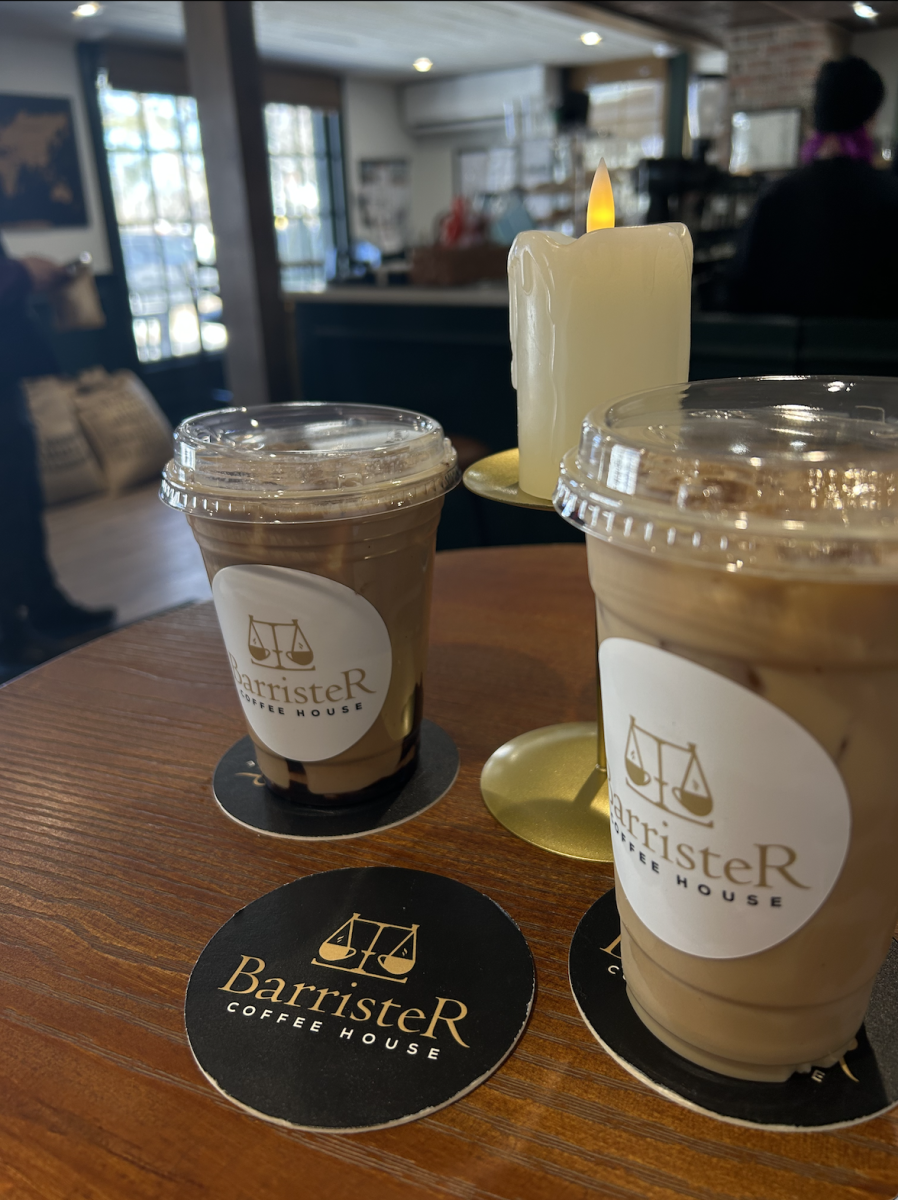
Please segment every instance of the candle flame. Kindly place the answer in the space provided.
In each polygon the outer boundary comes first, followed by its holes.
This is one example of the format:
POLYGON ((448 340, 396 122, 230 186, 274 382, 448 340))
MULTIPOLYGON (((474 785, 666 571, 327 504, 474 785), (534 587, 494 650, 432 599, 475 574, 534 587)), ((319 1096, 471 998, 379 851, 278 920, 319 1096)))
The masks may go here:
POLYGON ((613 228, 615 224, 615 213, 613 193, 610 177, 604 158, 602 158, 595 173, 588 200, 586 228, 587 232, 605 228, 613 228))

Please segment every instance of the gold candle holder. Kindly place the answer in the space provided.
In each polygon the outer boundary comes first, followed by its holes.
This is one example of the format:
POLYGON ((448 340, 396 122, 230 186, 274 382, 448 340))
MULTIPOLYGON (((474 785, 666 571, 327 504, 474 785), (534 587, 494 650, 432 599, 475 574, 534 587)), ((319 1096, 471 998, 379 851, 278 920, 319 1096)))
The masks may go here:
MULTIPOLYGON (((552 725, 521 734, 497 749, 485 764, 480 778, 483 801, 494 817, 513 834, 538 847, 571 858, 602 862, 612 862, 607 775, 601 712, 600 684, 597 672, 597 722, 579 722, 552 725)), ((482 459, 468 468, 463 477, 466 488, 480 497, 513 506, 548 511, 553 510, 552 502, 529 494, 520 488, 517 447, 482 459)))

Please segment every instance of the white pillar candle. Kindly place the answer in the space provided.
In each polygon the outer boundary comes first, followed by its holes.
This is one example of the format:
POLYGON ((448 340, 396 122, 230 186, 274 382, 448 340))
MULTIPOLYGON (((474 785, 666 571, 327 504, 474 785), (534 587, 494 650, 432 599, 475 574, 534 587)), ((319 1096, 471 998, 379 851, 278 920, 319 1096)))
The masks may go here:
POLYGON ((510 321, 512 350, 512 381, 517 390, 520 488, 537 497, 550 498, 555 489, 561 457, 579 441, 580 427, 587 413, 636 391, 687 380, 689 363, 692 244, 688 230, 680 223, 614 228, 612 189, 603 161, 592 186, 586 234, 577 239, 556 232, 528 231, 517 236, 509 254, 510 321))

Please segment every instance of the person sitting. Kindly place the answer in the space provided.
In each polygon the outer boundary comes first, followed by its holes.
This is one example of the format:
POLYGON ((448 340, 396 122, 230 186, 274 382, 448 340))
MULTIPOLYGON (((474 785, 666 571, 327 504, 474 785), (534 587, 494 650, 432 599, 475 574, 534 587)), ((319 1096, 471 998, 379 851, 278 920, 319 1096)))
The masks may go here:
POLYGON ((885 95, 881 76, 861 58, 849 57, 823 64, 817 79, 814 112, 815 132, 802 149, 803 167, 779 181, 760 197, 742 233, 737 254, 726 273, 728 310, 735 311, 835 317, 898 317, 898 179, 892 172, 875 169, 871 162, 875 148, 869 129, 885 95))

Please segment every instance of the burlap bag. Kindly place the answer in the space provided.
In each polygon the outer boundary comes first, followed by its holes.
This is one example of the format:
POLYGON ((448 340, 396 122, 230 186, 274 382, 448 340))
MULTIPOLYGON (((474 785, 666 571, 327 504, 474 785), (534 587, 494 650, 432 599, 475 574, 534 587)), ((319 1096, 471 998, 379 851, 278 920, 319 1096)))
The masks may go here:
POLYGON ((82 262, 69 266, 67 280, 50 291, 49 298, 56 331, 63 332, 99 329, 107 324, 93 273, 90 267, 82 262))
POLYGON ((172 453, 172 427, 149 391, 131 371, 122 370, 109 375, 96 367, 80 376, 75 394, 75 404, 83 430, 100 464, 110 491, 116 492, 157 477, 172 453))
POLYGON ((75 407, 75 383, 51 376, 25 381, 24 386, 37 441, 41 482, 46 504, 52 505, 94 494, 104 489, 104 479, 98 463, 83 433, 75 407))

